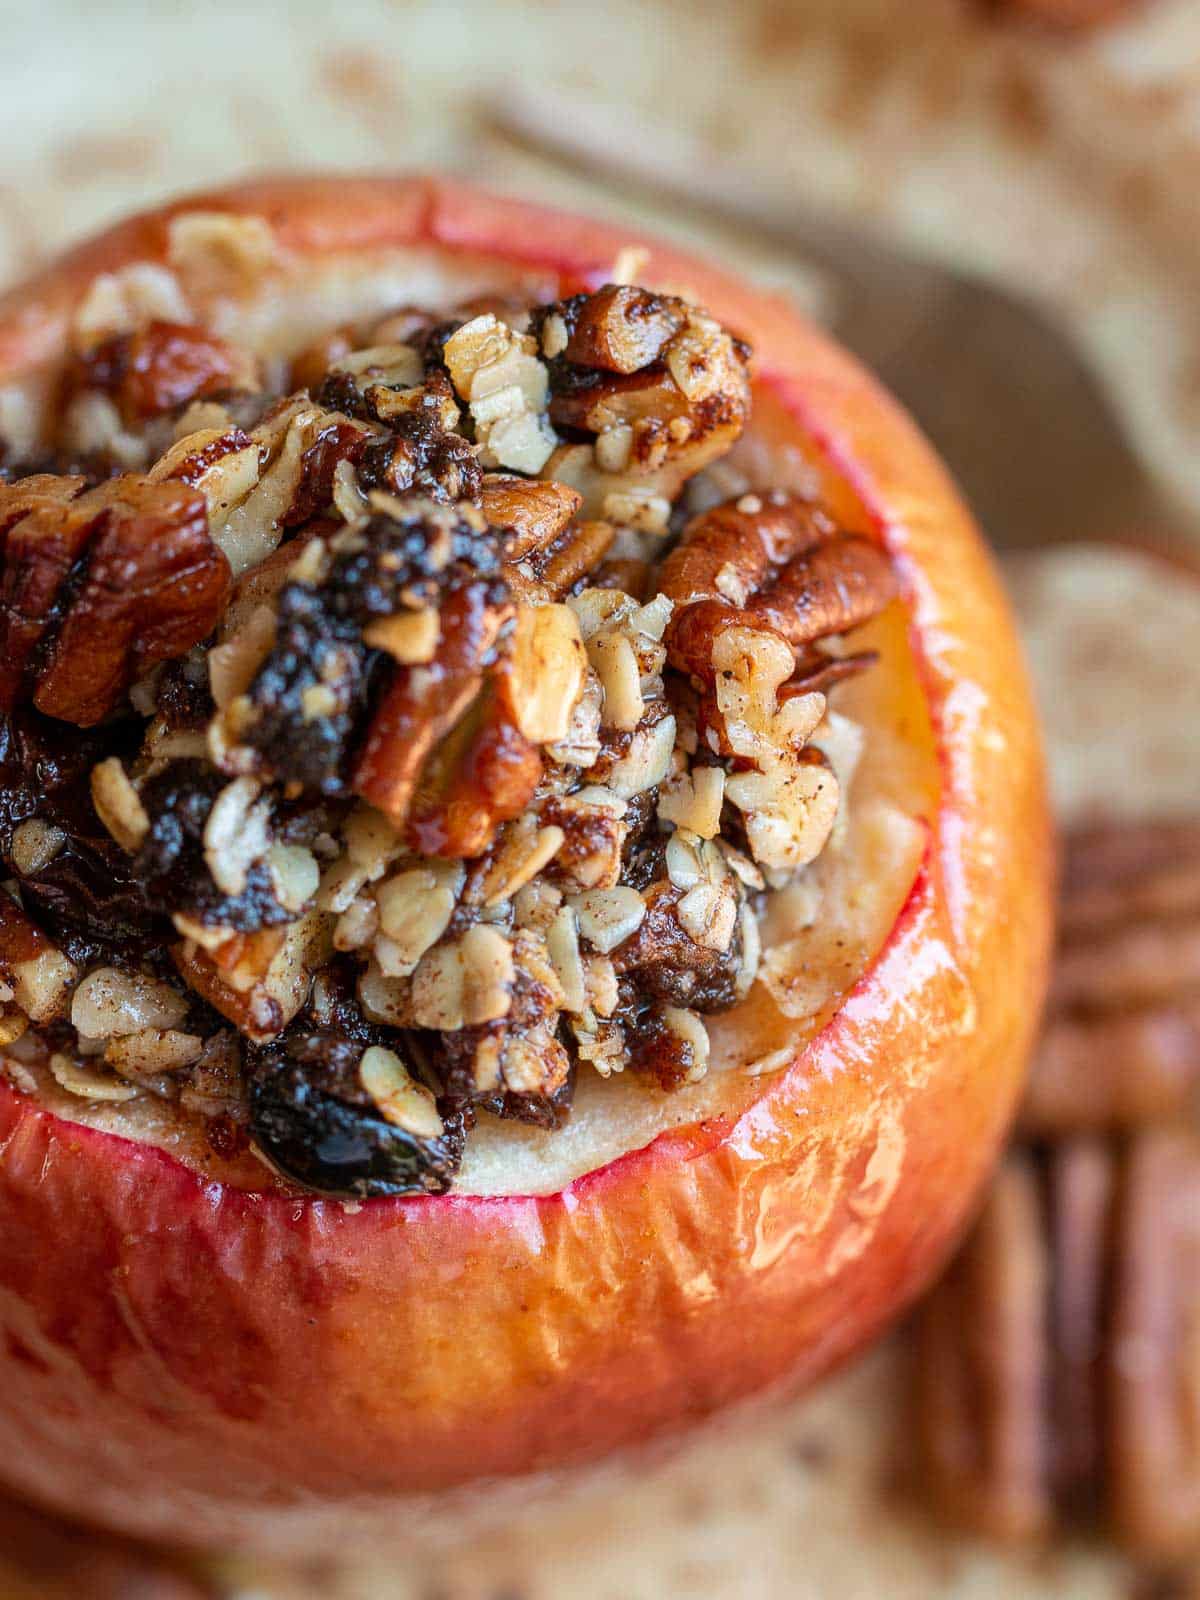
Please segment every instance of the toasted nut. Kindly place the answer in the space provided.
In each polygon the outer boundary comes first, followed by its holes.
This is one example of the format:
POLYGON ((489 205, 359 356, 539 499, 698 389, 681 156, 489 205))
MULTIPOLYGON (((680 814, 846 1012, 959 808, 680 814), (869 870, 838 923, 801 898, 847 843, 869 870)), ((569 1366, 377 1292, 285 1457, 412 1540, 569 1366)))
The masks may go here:
POLYGON ((132 854, 139 849, 149 831, 150 821, 136 789, 128 777, 120 760, 114 756, 100 763, 93 769, 90 780, 92 800, 98 815, 110 834, 123 849, 132 854))
POLYGON ((0 889, 0 978, 8 987, 19 1008, 34 1022, 46 1022, 58 1015, 65 1007, 68 994, 77 974, 75 966, 50 941, 6 892, 0 889))
POLYGON ((1104 930, 1085 942, 1070 941, 1060 950, 1051 985, 1051 1009, 1107 1012, 1168 1003, 1185 992, 1200 989, 1200 917, 1172 923, 1133 923, 1104 930))
POLYGON ((417 1138, 432 1139, 441 1137, 445 1130, 432 1093, 412 1078, 401 1059, 394 1051, 378 1046, 372 1046, 365 1051, 359 1066, 360 1082, 387 1120, 411 1133, 417 1138))
POLYGON ((422 610, 397 613, 389 617, 374 620, 363 629, 364 642, 385 652, 402 665, 425 664, 434 658, 440 638, 440 624, 437 611, 431 607, 422 610))
POLYGON ((657 361, 684 319, 680 303, 626 284, 612 284, 585 298, 573 317, 568 310, 566 325, 571 331, 561 352, 569 362, 623 374, 632 373, 657 361))
POLYGON ((270 826, 271 804, 269 797, 260 798, 262 790, 257 780, 243 775, 226 785, 213 803, 204 827, 204 857, 214 880, 223 893, 236 897, 244 891, 250 866, 265 855, 270 844, 270 826))
POLYGON ((167 984, 113 967, 103 967, 92 970, 76 988, 71 1004, 71 1020, 78 1033, 86 1038, 101 1039, 139 1033, 148 1028, 173 1029, 181 1023, 187 1012, 186 999, 167 984))
POLYGON ((515 973, 512 946, 498 929, 478 923, 459 939, 437 946, 424 956, 413 977, 412 1011, 418 1026, 450 1031, 494 1021, 507 1016, 512 1004, 512 990, 515 973))
POLYGON ((494 473, 485 475, 481 493, 483 511, 491 526, 510 530, 504 553, 509 561, 516 561, 553 543, 565 530, 579 509, 581 498, 578 492, 561 483, 543 480, 535 481, 511 475, 494 473))
POLYGON ((1200 1000, 1183 999, 1149 1009, 1090 1017, 1061 1016, 1050 1022, 1037 1049, 1021 1116, 1021 1129, 1033 1137, 1056 1137, 1071 1133, 1131 1128, 1154 1122, 1165 1122, 1185 1114, 1200 1077, 1200 1000))
POLYGON ((571 714, 583 690, 586 660, 577 620, 567 605, 519 606, 508 663, 509 693, 518 729, 533 744, 552 743, 566 738, 571 714))
POLYGON ((576 584, 595 570, 615 537, 616 529, 611 521, 591 520, 569 527, 559 539, 531 558, 529 563, 546 594, 554 598, 561 598, 569 594, 576 584))
POLYGON ((725 774, 722 768, 714 766, 697 766, 689 772, 685 771, 666 780, 661 788, 658 803, 658 813, 660 817, 703 838, 710 839, 718 835, 725 788, 725 774))
POLYGON ((50 1058, 51 1073, 60 1086, 77 1097, 100 1102, 123 1102, 133 1099, 140 1091, 137 1086, 101 1074, 77 1062, 73 1057, 57 1051, 50 1058))

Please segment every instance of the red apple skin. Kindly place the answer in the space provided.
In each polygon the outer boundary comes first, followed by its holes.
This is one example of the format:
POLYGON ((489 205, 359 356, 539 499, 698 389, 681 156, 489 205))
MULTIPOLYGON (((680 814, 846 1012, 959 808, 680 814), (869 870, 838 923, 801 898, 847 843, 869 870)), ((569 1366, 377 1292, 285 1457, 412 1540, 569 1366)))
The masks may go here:
MULTIPOLYGON (((988 1173, 1012 1113, 1043 990, 1049 945, 1051 857, 1041 762, 1031 702, 1006 603, 974 527, 936 458, 911 422, 862 369, 782 302, 648 240, 647 278, 686 287, 757 348, 761 383, 828 466, 832 494, 857 501, 894 557, 912 610, 912 636, 939 750, 942 786, 926 865, 882 952, 831 1023, 739 1113, 679 1129, 544 1198, 384 1198, 355 1208, 208 1183, 167 1153, 59 1120, 13 1089, 0 1087, 0 1479, 46 1505, 145 1536, 283 1550, 391 1527, 425 1496, 479 1498, 484 1481, 554 1473, 654 1438, 776 1383, 807 1384, 875 1335, 928 1281, 950 1250, 988 1173)), ((0 376, 27 370, 61 350, 70 310, 96 272, 164 254, 166 219, 194 207, 266 215, 289 250, 307 252, 422 241, 552 268, 569 284, 596 283, 631 234, 434 179, 270 180, 192 199, 116 228, 0 302, 0 376)))

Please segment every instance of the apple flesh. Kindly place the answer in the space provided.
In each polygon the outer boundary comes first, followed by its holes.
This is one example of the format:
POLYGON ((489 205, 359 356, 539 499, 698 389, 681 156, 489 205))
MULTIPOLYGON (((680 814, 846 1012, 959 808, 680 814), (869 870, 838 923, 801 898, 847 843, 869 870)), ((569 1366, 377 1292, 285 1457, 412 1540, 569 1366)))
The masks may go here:
MULTIPOLYGON (((871 524, 895 561, 911 612, 910 633, 940 778, 925 862, 880 952, 834 1015, 781 1071, 749 1081, 736 1106, 660 1135, 550 1194, 417 1197, 349 1205, 206 1179, 166 1149, 68 1122, 13 1087, 0 1086, 0 1474, 11 1488, 72 1515, 155 1538, 287 1550, 402 1528, 404 1515, 481 1501, 484 1483, 561 1472, 662 1435, 776 1383, 807 1384, 872 1337, 927 1283, 955 1241, 1007 1129, 1037 1017, 1048 951, 1050 856, 1039 750, 1029 696, 1006 605, 976 533, 936 459, 907 418, 852 361, 785 306, 693 260, 650 244, 648 280, 682 285, 757 347, 764 423, 819 460, 835 513, 871 524)), ((296 255, 423 243, 551 271, 569 286, 596 283, 629 234, 435 181, 335 180, 250 185, 176 207, 264 214, 296 255)), ((118 228, 0 305, 1 370, 19 374, 60 349, 70 308, 93 275, 129 260, 162 258, 167 214, 118 228)))

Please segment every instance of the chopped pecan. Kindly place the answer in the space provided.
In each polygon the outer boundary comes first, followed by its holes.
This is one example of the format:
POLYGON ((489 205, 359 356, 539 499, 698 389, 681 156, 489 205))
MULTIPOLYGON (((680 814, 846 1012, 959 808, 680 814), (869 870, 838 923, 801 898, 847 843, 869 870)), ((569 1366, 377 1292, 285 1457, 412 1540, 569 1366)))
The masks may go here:
POLYGON ((3 653, 0 701, 10 708, 20 696, 30 667, 36 667, 35 705, 45 713, 86 727, 96 724, 116 706, 131 683, 157 663, 183 653, 211 632, 230 589, 229 566, 209 535, 205 501, 185 485, 125 478, 111 481, 62 506, 43 505, 10 529, 6 551, 0 617, 0 649, 3 653), (42 663, 33 661, 42 643, 42 663))
POLYGON ((491 842, 500 824, 519 815, 531 800, 544 768, 538 748, 519 731, 516 712, 506 691, 508 679, 491 676, 473 702, 431 752, 423 764, 407 811, 406 838, 422 855, 467 858, 479 855, 491 842))
POLYGON ((268 929, 249 935, 235 934, 211 951, 188 939, 172 947, 170 954, 183 980, 198 995, 229 1019, 245 1037, 261 1043, 275 1038, 300 1010, 308 995, 313 974, 329 947, 330 918, 318 912, 311 912, 282 929, 268 929))
POLYGON ((533 320, 550 361, 550 418, 559 425, 594 436, 594 447, 562 446, 549 460, 547 475, 572 483, 584 494, 586 513, 623 520, 608 503, 632 490, 673 499, 687 479, 729 449, 742 432, 749 413, 748 351, 704 313, 679 301, 610 286, 598 293, 536 310, 533 320))
POLYGON ((125 423, 138 423, 178 408, 199 397, 254 385, 253 365, 242 352, 198 326, 154 320, 136 331, 116 334, 77 358, 67 375, 68 390, 96 389, 112 396, 125 423))
POLYGON ((181 655, 211 633, 230 588, 229 563, 210 538, 204 500, 182 485, 130 485, 110 499, 89 542, 85 576, 66 612, 37 683, 33 701, 41 712, 84 726, 94 725, 116 707, 131 683, 158 663, 181 655))
POLYGON ((77 974, 75 968, 5 890, 0 889, 0 977, 9 986, 20 1009, 35 1022, 47 1022, 61 1014, 65 1007, 70 987, 77 974))
POLYGON ((374 714, 353 775, 353 789, 401 826, 406 819, 425 761, 479 694, 500 631, 510 614, 510 607, 498 601, 493 585, 481 581, 464 585, 447 597, 440 609, 440 638, 433 660, 426 665, 400 668, 374 714))
POLYGON ((509 561, 517 561, 554 543, 565 530, 580 507, 581 497, 577 491, 555 481, 533 480, 509 474, 491 473, 482 477, 481 504, 490 526, 505 531, 505 558, 509 561))
POLYGON ((595 570, 613 541, 616 530, 611 523, 604 521, 585 521, 569 527, 552 543, 532 556, 527 564, 537 583, 547 596, 557 599, 569 594, 595 570))
POLYGON ((561 357, 571 364, 628 375, 659 360, 687 317, 687 308, 679 301, 634 286, 608 284, 592 294, 580 294, 558 304, 538 309, 533 321, 546 357, 561 357))
POLYGON ((0 554, 2 554, 10 530, 28 516, 38 511, 60 512, 62 508, 81 494, 87 486, 87 480, 81 475, 57 475, 42 473, 21 478, 11 483, 0 483, 0 554))

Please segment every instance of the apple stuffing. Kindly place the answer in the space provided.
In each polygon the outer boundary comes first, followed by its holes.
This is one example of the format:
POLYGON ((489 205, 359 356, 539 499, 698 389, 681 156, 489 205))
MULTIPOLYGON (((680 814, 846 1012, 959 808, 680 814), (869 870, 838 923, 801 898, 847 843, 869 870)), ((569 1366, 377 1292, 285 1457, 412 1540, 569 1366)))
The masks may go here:
POLYGON ((536 305, 499 297, 335 327, 284 362, 166 313, 114 331, 77 329, 75 352, 58 379, 50 444, 6 451, 0 493, 0 777, 2 1041, 13 1071, 95 1103, 155 1097, 199 1124, 215 1152, 251 1151, 303 1189, 347 1196, 446 1191, 481 1116, 558 1128, 570 1115, 577 1076, 624 1074, 662 1092, 697 1082, 707 1072, 710 1018, 744 1001, 761 972, 761 924, 837 838, 862 731, 831 708, 839 687, 876 659, 845 640, 897 597, 891 563, 872 539, 845 531, 817 498, 789 488, 726 493, 720 465, 750 420, 750 349, 693 303, 625 283, 536 305))

